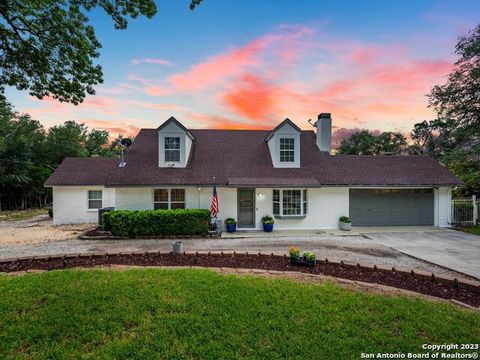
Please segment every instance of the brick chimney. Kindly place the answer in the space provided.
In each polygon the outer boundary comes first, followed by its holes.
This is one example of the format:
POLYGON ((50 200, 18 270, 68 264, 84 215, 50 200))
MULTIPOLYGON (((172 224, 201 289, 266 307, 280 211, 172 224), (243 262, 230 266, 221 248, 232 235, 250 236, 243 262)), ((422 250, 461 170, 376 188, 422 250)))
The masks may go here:
POLYGON ((317 128, 316 137, 316 142, 319 149, 326 152, 331 153, 332 128, 332 122, 331 113, 322 113, 318 115, 318 120, 316 121, 315 126, 317 128))

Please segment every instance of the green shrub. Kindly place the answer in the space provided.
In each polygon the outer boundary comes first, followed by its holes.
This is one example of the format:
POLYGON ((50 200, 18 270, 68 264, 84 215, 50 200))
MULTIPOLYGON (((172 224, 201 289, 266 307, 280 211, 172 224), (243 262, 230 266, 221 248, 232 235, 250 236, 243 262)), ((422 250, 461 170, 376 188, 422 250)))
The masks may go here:
POLYGON ((233 225, 237 224, 236 220, 233 218, 229 218, 231 217, 227 218, 226 218, 224 222, 227 225, 233 225))
POLYGON ((274 224, 274 220, 271 216, 267 215, 266 215, 262 217, 262 223, 265 224, 274 224))
POLYGON ((168 236, 191 235, 207 235, 210 218, 210 214, 209 210, 203 209, 177 209, 173 210, 114 210, 103 214, 103 229, 111 231, 113 235, 120 236, 168 236))
POLYGON ((311 252, 312 251, 308 251, 303 253, 303 258, 308 261, 314 261, 316 260, 316 256, 315 253, 311 252))
POLYGON ((341 216, 339 219, 340 222, 345 223, 350 223, 352 222, 350 218, 346 216, 341 216))
POLYGON ((109 231, 111 230, 110 216, 109 218, 108 213, 109 212, 104 212, 102 215, 102 230, 109 231))

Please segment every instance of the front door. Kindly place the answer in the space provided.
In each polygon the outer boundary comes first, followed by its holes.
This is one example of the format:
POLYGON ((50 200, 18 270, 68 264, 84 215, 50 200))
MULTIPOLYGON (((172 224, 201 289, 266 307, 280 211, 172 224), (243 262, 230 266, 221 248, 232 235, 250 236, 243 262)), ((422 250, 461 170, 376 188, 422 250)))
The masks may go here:
POLYGON ((237 195, 238 203, 238 228, 251 228, 255 227, 255 189, 238 189, 237 195))

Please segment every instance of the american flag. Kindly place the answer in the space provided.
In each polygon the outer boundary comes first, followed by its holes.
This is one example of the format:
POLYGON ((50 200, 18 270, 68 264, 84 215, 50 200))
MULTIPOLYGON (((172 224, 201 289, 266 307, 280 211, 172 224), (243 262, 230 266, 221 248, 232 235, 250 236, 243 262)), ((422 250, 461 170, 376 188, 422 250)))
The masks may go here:
POLYGON ((210 210, 212 217, 216 218, 218 214, 219 209, 218 202, 218 197, 216 188, 216 184, 214 184, 213 187, 213 195, 212 202, 210 210))

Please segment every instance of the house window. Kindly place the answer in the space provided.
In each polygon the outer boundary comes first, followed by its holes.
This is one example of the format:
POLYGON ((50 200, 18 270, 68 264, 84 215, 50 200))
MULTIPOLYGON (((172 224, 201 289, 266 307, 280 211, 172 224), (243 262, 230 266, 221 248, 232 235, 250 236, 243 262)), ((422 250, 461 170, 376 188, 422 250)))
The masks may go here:
POLYGON ((160 209, 169 209, 169 194, 167 189, 155 189, 154 192, 154 208, 155 210, 160 209))
POLYGON ((180 137, 165 137, 165 162, 179 162, 180 160, 180 137))
POLYGON ((170 209, 184 209, 185 207, 185 190, 183 189, 171 189, 170 193, 171 195, 170 209))
POLYGON ((163 209, 185 209, 185 189, 154 189, 154 210, 163 209))
POLYGON ((102 208, 102 190, 89 190, 88 193, 88 208, 91 209, 98 209, 102 208))
POLYGON ((294 138, 280 138, 280 162, 294 162, 295 160, 295 143, 294 138))
POLYGON ((279 216, 303 216, 307 214, 307 189, 300 190, 294 189, 273 189, 273 214, 279 216))

